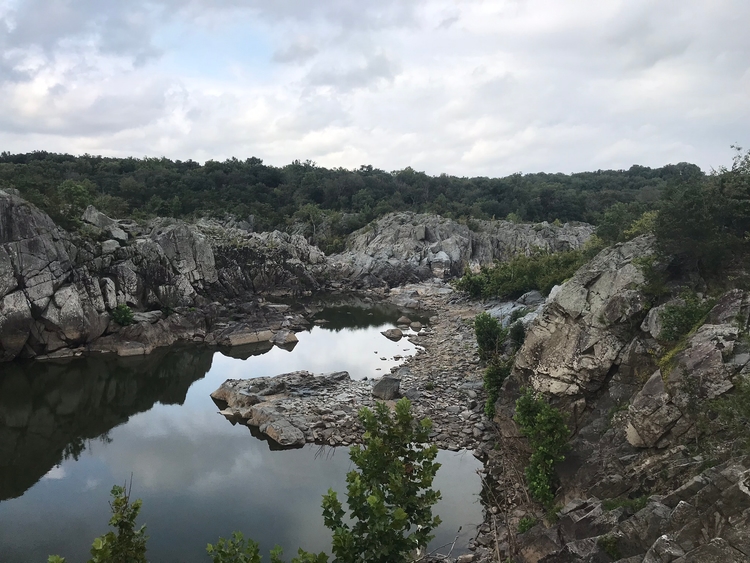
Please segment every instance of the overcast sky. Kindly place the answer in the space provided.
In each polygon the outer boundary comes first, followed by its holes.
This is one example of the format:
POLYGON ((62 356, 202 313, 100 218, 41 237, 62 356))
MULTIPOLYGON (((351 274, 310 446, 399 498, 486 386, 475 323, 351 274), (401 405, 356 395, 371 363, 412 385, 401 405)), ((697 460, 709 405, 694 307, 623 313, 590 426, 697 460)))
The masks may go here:
POLYGON ((323 166, 352 168, 367 163, 390 171, 410 166, 430 174, 505 175, 516 172, 566 172, 690 161, 706 169, 731 163, 730 144, 750 145, 750 0, 233 0, 0 0, 0 150, 23 152, 34 150, 126 156, 159 156, 197 160, 257 157, 274 166, 308 158, 323 166))

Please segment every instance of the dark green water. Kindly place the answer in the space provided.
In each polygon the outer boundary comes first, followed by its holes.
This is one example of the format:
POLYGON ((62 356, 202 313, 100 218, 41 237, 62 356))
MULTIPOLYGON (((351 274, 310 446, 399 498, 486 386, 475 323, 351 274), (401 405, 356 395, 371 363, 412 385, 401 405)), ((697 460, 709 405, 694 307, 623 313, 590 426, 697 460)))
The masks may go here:
MULTIPOLYGON (((328 550, 331 534, 322 524, 320 499, 330 486, 343 493, 346 472, 352 469, 346 449, 307 448, 272 452, 266 443, 253 438, 246 426, 233 426, 221 416, 208 395, 226 379, 276 374, 299 369, 319 372, 347 369, 356 379, 387 373, 395 355, 411 355, 415 348, 406 340, 393 344, 378 333, 389 325, 366 323, 367 312, 354 311, 365 319, 343 327, 346 310, 330 311, 336 330, 317 327, 298 335, 301 342, 290 352, 275 348, 259 356, 256 350, 232 350, 233 357, 196 347, 165 349, 143 358, 93 357, 58 363, 14 363, 0 366, 0 562, 44 562, 50 553, 64 555, 70 563, 87 560, 91 539, 107 531, 109 489, 114 484, 122 484, 133 475, 134 495, 144 500, 140 521, 147 524, 151 562, 209 562, 204 545, 237 529, 260 542, 265 552, 278 543, 291 555, 299 545, 309 550, 328 550)), ((439 452, 442 466, 435 483, 444 496, 436 510, 443 522, 433 546, 451 542, 459 526, 464 526, 461 542, 465 545, 480 520, 478 462, 468 453, 439 452)))

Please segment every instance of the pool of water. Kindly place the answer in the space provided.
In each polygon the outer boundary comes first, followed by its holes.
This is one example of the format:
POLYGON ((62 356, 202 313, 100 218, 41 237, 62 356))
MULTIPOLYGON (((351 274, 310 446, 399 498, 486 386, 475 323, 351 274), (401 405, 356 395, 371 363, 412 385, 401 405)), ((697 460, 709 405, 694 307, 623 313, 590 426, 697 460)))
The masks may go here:
MULTIPOLYGON (((398 363, 393 357, 414 354, 415 348, 406 338, 395 344, 378 333, 392 326, 397 315, 388 322, 360 310, 348 314, 344 308, 319 313, 330 322, 299 334, 299 344, 291 351, 274 348, 264 353, 257 349, 233 349, 224 353, 197 347, 172 348, 141 358, 98 356, 65 362, 13 363, 0 366, 0 562, 44 561, 51 552, 63 555, 71 562, 87 560, 91 539, 107 531, 109 489, 114 485, 133 479, 133 495, 144 500, 139 521, 147 524, 150 562, 206 562, 205 545, 236 530, 259 541, 264 552, 279 543, 292 555, 299 546, 315 551, 330 549, 330 532, 322 525, 321 496, 330 488, 344 493, 346 472, 353 468, 346 449, 307 447, 295 450, 271 451, 268 444, 252 437, 247 427, 229 424, 218 412, 209 396, 225 379, 276 374, 299 369, 317 372, 347 370, 356 378, 379 376, 398 363), (347 325, 345 316, 357 317, 347 325)), ((438 460, 443 464, 434 483, 444 497, 434 510, 443 520, 432 546, 451 542, 462 525, 460 544, 464 546, 481 520, 479 465, 470 453, 440 452, 438 460)))

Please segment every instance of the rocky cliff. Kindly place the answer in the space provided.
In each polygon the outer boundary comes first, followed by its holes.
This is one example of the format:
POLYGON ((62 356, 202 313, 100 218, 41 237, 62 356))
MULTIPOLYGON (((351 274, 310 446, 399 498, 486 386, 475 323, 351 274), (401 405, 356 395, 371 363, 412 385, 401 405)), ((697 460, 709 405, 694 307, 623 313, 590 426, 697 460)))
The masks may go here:
POLYGON ((475 229, 436 216, 399 213, 386 216, 350 238, 347 251, 329 258, 299 235, 278 232, 252 233, 246 225, 204 220, 192 224, 164 217, 148 221, 113 220, 90 206, 82 216, 79 227, 69 233, 56 225, 49 217, 14 193, 0 191, 0 362, 22 357, 49 357, 94 350, 138 355, 181 340, 233 345, 255 342, 281 330, 300 326, 300 319, 285 319, 284 311, 262 304, 262 296, 294 296, 319 290, 394 286, 413 279, 444 278, 461 273, 464 268, 540 249, 554 251, 580 247, 593 230, 590 226, 517 225, 506 222, 479 222, 475 229), (111 312, 120 304, 148 314, 136 316, 136 326, 122 327, 111 321, 111 312))
POLYGON ((143 223, 113 220, 90 206, 83 215, 80 228, 70 233, 55 225, 48 216, 13 193, 0 192, 0 362, 20 356, 29 357, 71 354, 71 350, 116 351, 121 354, 142 354, 179 340, 198 340, 218 344, 247 343, 276 326, 278 331, 285 322, 283 310, 262 305, 255 297, 270 290, 305 291, 321 287, 309 270, 323 255, 304 241, 279 233, 239 234, 227 229, 220 238, 211 224, 189 225, 184 222, 161 218, 143 223), (135 317, 136 325, 122 328, 111 320, 111 312, 119 305, 127 305, 137 311, 152 311, 135 317), (243 303, 232 304, 232 299, 241 296, 243 303))
POLYGON ((565 462, 559 467, 560 486, 556 500, 565 505, 560 522, 548 528, 541 524, 520 537, 519 560, 531 562, 606 561, 650 562, 749 561, 750 553, 748 530, 750 514, 750 465, 738 447, 711 424, 712 401, 732 396, 736 386, 747 380, 750 358, 749 335, 750 294, 734 288, 718 297, 700 326, 676 343, 667 341, 662 334, 666 297, 656 298, 649 290, 645 269, 655 251, 653 238, 646 236, 603 250, 562 286, 555 288, 527 330, 526 340, 516 355, 512 375, 504 382, 495 417, 507 440, 519 436, 513 422, 514 405, 521 387, 531 387, 567 414, 572 435, 565 462), (627 499, 616 510, 611 499, 627 499), (634 508, 632 500, 637 498, 643 503, 634 508))
POLYGON ((567 224, 559 226, 548 224, 518 224, 506 221, 473 221, 471 226, 438 216, 405 212, 389 214, 349 236, 346 252, 330 257, 332 276, 360 286, 397 285, 435 278, 445 279, 461 275, 467 267, 474 269, 520 254, 529 254, 536 251, 554 252, 581 248, 593 233, 594 227, 586 224, 567 224))

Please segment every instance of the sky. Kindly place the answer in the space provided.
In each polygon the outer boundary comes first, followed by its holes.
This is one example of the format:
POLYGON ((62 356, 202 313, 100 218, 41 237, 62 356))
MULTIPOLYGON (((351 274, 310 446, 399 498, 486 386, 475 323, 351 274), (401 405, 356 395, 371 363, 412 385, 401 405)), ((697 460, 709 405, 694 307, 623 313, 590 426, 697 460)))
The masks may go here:
POLYGON ((204 161, 256 157, 279 167, 295 159, 315 161, 320 166, 354 168, 368 164, 388 171, 412 167, 432 175, 501 176, 519 172, 568 172, 692 162, 707 170, 731 163, 731 145, 750 146, 750 1, 741 0, 313 0, 0 0, 0 149, 15 153, 35 150, 204 161))

